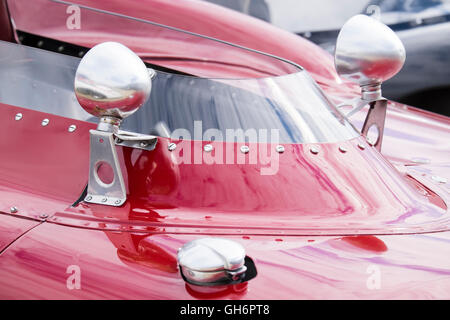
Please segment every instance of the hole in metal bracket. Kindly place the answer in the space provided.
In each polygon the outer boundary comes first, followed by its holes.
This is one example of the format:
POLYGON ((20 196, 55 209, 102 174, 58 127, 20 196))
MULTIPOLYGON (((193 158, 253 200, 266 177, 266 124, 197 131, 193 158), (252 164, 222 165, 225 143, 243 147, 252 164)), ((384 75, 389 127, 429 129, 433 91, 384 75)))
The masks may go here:
POLYGON ((378 142, 380 135, 378 126, 376 124, 372 124, 369 129, 367 133, 367 137, 368 141, 370 141, 372 145, 376 145, 378 142))
POLYGON ((112 167, 108 162, 104 161, 99 161, 101 162, 96 163, 94 171, 95 173, 95 177, 98 183, 104 187, 109 187, 114 183, 115 175, 114 177, 114 172, 112 167))

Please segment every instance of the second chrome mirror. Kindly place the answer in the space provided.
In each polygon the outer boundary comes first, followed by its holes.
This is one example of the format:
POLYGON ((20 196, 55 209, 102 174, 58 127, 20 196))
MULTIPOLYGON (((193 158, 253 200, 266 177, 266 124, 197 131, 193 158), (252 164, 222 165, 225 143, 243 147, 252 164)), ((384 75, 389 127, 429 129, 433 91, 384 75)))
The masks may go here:
POLYGON ((372 143, 380 151, 383 136, 385 117, 387 105, 387 100, 382 97, 381 84, 396 75, 402 68, 406 58, 405 48, 395 32, 379 21, 366 15, 356 15, 346 22, 338 35, 335 52, 335 64, 337 72, 340 76, 357 84, 361 87, 361 97, 341 105, 350 105, 354 108, 346 116, 351 116, 369 104, 369 111, 362 129, 362 134, 367 137, 369 130, 373 127, 377 128, 378 136, 372 143))
POLYGON ((395 33, 387 26, 375 19, 364 15, 356 15, 346 22, 338 35, 335 52, 335 63, 337 71, 341 76, 360 85, 361 87, 380 84, 384 81, 389 79, 399 72, 403 66, 406 56, 404 47, 401 41, 395 33))

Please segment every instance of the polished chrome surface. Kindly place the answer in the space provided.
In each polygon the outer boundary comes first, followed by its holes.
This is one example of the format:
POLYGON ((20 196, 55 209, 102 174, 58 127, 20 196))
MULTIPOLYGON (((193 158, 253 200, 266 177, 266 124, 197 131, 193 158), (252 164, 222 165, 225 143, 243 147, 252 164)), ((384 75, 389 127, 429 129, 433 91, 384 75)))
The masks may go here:
POLYGON ((176 149, 177 145, 174 143, 169 143, 168 146, 168 150, 170 151, 174 151, 176 149))
POLYGON ((213 146, 210 144, 208 144, 204 146, 204 151, 207 152, 211 152, 213 150, 213 146))
POLYGON ((347 118, 353 115, 369 103, 370 107, 361 132, 366 137, 371 127, 375 125, 379 134, 377 140, 372 143, 380 152, 383 136, 387 102, 382 95, 381 86, 382 82, 391 78, 401 70, 406 58, 405 48, 396 34, 387 26, 375 19, 364 15, 356 15, 347 21, 342 28, 338 36, 335 53, 335 65, 339 75, 361 86, 361 97, 340 105, 349 105, 354 108, 347 114, 347 118))
POLYGON ((341 153, 346 153, 348 151, 345 147, 341 146, 340 145, 339 150, 341 153))
POLYGON ((18 121, 22 119, 23 117, 22 113, 17 113, 15 116, 15 120, 18 121))
POLYGON ((139 134, 132 132, 125 131, 117 129, 114 133, 115 139, 115 144, 128 147, 150 151, 155 149, 157 142, 157 137, 152 135, 147 135, 139 134))
POLYGON ((285 151, 285 147, 282 145, 277 145, 276 147, 276 151, 279 153, 283 153, 285 151))
POLYGON ((68 133, 69 131, 71 133, 75 131, 77 127, 75 126, 77 125, 70 125, 68 129, 68 133))
POLYGON ((376 141, 370 141, 369 143, 377 148, 378 151, 381 151, 382 142, 384 134, 384 130, 386 114, 387 106, 387 99, 382 99, 371 103, 368 113, 363 125, 361 132, 363 136, 368 137, 369 130, 374 126, 377 130, 378 134, 376 141))
POLYGON ((387 26, 375 19, 364 15, 356 15, 347 21, 342 28, 338 36, 335 53, 335 63, 337 71, 339 75, 362 86, 380 84, 384 81, 389 79, 399 72, 403 65, 406 57, 405 49, 401 41, 395 33, 387 26))
POLYGON ((219 238, 202 238, 186 243, 178 252, 178 261, 182 274, 187 281, 195 284, 204 285, 209 285, 229 283, 236 281, 243 277, 246 270, 245 261, 246 254, 243 246, 236 242, 231 240, 219 238))
POLYGON ((317 146, 311 146, 310 148, 310 152, 313 154, 317 154, 321 151, 320 150, 317 146))
POLYGON ((42 126, 47 126, 49 124, 50 120, 48 119, 43 119, 41 123, 42 126))
POLYGON ((112 42, 106 42, 94 46, 82 59, 75 74, 75 94, 80 104, 84 110, 97 117, 108 116, 122 119, 132 114, 140 108, 147 100, 150 94, 151 88, 151 75, 142 60, 132 51, 120 43, 112 42))
POLYGON ((84 200, 87 202, 115 206, 121 206, 126 200, 126 190, 123 177, 114 142, 114 134, 110 132, 105 132, 97 130, 90 130, 90 155, 89 178, 87 194, 84 200), (113 181, 109 183, 105 183, 101 178, 98 173, 100 166, 105 163, 111 167, 113 175, 113 181))
POLYGON ((250 150, 248 146, 244 145, 240 147, 240 151, 245 154, 249 152, 250 150))
POLYGON ((18 212, 18 208, 14 206, 13 205, 10 209, 10 213, 17 213, 18 212))

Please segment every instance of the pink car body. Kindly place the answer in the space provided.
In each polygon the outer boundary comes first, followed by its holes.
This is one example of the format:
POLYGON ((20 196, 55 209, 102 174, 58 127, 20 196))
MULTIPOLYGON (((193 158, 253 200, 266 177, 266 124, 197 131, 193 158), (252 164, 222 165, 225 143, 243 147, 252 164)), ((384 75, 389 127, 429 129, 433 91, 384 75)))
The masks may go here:
MULTIPOLYGON (((258 175, 259 165, 172 165, 167 146, 171 139, 161 137, 154 152, 140 151, 132 156, 130 149, 120 148, 128 185, 128 201, 121 207, 109 207, 81 202, 72 207, 86 186, 89 167, 89 129, 95 129, 95 124, 1 103, 0 149, 0 298, 7 299, 383 299, 450 298, 450 222, 448 207, 450 198, 450 118, 393 102, 389 102, 382 154, 360 137, 346 141, 322 143, 319 157, 309 152, 310 144, 285 144, 285 151, 280 159, 280 169, 275 176, 258 175), (242 244, 255 263, 258 275, 248 282, 211 289, 187 284, 180 275, 177 264, 177 249, 188 241, 207 236, 217 236, 232 239, 242 244), (68 289, 67 282, 72 266, 79 266, 81 273, 81 289, 68 289), (44 129, 38 124, 47 117, 51 125, 44 129), (67 132, 67 127, 74 124, 78 127, 74 133, 67 132), (24 115, 18 123, 14 118, 18 112, 24 115), (379 285, 371 285, 375 275, 379 285)), ((359 88, 341 80, 335 71, 332 57, 314 44, 256 19, 200 1, 174 1, 148 0, 135 2, 78 0, 76 4, 97 8, 159 23, 216 38, 288 59, 305 68, 334 103, 339 103, 359 95, 359 88)), ((238 69, 208 68, 169 59, 167 54, 219 56, 212 48, 203 48, 185 43, 183 52, 169 45, 156 47, 132 36, 133 31, 101 20, 103 32, 93 36, 78 30, 66 30, 66 6, 48 1, 9 0, 3 3, 0 38, 17 42, 14 32, 18 30, 86 47, 111 39, 124 43, 140 55, 144 61, 200 76, 256 76, 281 72, 276 65, 264 65, 264 61, 245 61, 255 65, 254 74, 242 74, 238 69)), ((366 113, 364 109, 350 120, 360 128, 366 113)), ((182 141, 201 150, 207 142, 182 141)))

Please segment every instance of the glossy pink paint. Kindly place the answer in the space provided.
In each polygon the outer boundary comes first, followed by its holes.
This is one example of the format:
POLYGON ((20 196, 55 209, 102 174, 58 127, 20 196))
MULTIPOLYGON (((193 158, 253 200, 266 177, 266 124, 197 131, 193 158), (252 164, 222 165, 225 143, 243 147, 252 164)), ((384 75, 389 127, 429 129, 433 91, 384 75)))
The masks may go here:
POLYGON ((450 263, 448 257, 450 236, 449 232, 424 235, 378 236, 375 241, 381 243, 385 250, 374 250, 354 244, 367 240, 355 236, 351 242, 339 237, 321 237, 251 236, 244 240, 242 236, 228 236, 241 243, 256 263, 259 275, 247 283, 239 286, 220 287, 215 290, 186 285, 175 268, 176 248, 190 240, 203 236, 202 234, 190 235, 167 234, 163 235, 139 235, 128 232, 107 232, 75 228, 68 231, 67 227, 46 223, 31 231, 3 254, 0 260, 0 285, 2 298, 21 299, 381 299, 447 298, 450 287, 450 263), (81 289, 69 289, 66 282, 71 274, 66 272, 72 264, 80 267, 81 289), (373 265, 380 269, 380 289, 373 288, 368 283, 373 265), (149 243, 158 249, 158 255, 148 256, 144 249, 149 243))
POLYGON ((32 219, 19 218, 13 215, 9 215, 0 213, 0 253, 8 247, 12 243, 28 231, 39 224, 39 222, 31 220, 32 219))
MULTIPOLYGON (((445 297, 450 281, 445 280, 450 271, 444 243, 449 241, 448 233, 418 234, 448 228, 446 208, 441 208, 429 200, 429 194, 419 192, 424 187, 399 173, 371 146, 361 151, 356 143, 365 143, 359 139, 338 144, 323 144, 318 155, 311 154, 308 145, 287 145, 284 153, 280 155, 280 170, 273 176, 260 176, 260 165, 174 165, 171 158, 176 154, 167 151, 167 139, 159 139, 157 150, 150 152, 118 148, 127 179, 130 200, 123 207, 115 208, 83 203, 73 208, 69 207, 77 196, 69 183, 60 193, 74 192, 74 198, 52 208, 42 206, 30 188, 42 190, 55 184, 51 179, 15 186, 17 195, 26 190, 29 206, 50 215, 44 223, 28 232, 2 253, 0 260, 0 297, 5 298, 48 299, 203 299, 208 298, 235 299, 364 298, 396 298, 445 297), (245 285, 218 288, 213 292, 184 283, 177 270, 176 251, 186 241, 212 234, 228 237, 242 243, 258 267, 258 276, 245 285), (367 289, 368 267, 376 264, 382 271, 382 291, 367 289), (81 289, 70 289, 67 284, 73 264, 81 268, 81 289), (341 144, 349 150, 344 154, 337 149, 341 144), (374 236, 370 234, 392 234, 398 235, 374 236), (209 190, 194 194, 191 190, 209 190)), ((9 127, 17 139, 30 139, 30 145, 62 136, 71 120, 58 117, 51 118, 53 129, 43 130, 39 123, 47 114, 10 106, 3 106, 9 122, 19 110, 27 120, 28 132, 20 128, 9 127)), ((44 152, 54 152, 54 156, 43 159, 36 156, 15 165, 18 171, 30 164, 54 166, 61 159, 58 148, 50 143, 44 152)), ((87 179, 86 158, 65 174, 66 179, 87 179)), ((72 146, 86 142, 85 133, 93 125, 80 123, 80 134, 72 136, 72 146)), ((202 149, 203 142, 194 147, 202 149)))
MULTIPOLYGON (((448 185, 437 183, 431 177, 436 174, 450 179, 448 160, 450 130, 448 118, 390 103, 383 152, 387 160, 361 138, 338 143, 320 144, 321 152, 315 156, 309 150, 310 145, 285 145, 285 152, 279 155, 279 169, 274 175, 260 176, 261 165, 193 165, 172 163, 179 154, 167 150, 168 139, 159 138, 155 152, 118 148, 126 180, 129 200, 123 207, 115 208, 82 203, 72 208, 87 181, 88 161, 88 130, 95 125, 1 104, 0 147, 4 152, 0 158, 0 245, 17 240, 0 254, 0 297, 12 299, 214 299, 391 298, 449 298, 450 286, 450 231, 447 205, 450 201, 448 185), (256 264, 258 275, 246 284, 210 289, 186 285, 177 269, 176 250, 189 240, 212 235, 224 236, 242 243, 256 264), (68 268, 73 265, 81 267, 81 290, 67 287, 68 268), (372 288, 368 283, 374 265, 380 272, 380 288, 372 288), (8 211, 12 205, 18 205, 20 217, 13 217, 8 211), (431 162, 419 165, 410 160, 415 157, 428 158, 431 162), (73 134, 67 131, 68 125, 76 123, 77 129, 73 134), (50 118, 50 125, 44 128, 40 124, 43 118, 50 118), (16 123, 13 115, 22 112, 24 118, 16 123), (338 146, 343 146, 349 151, 341 153, 338 146)), ((339 84, 329 56, 308 42, 253 19, 197 1, 147 1, 143 3, 102 2, 85 0, 80 2, 203 33, 280 55, 300 63, 309 71, 335 101, 355 96, 355 88, 339 84)), ((25 32, 37 21, 26 17, 31 14, 50 14, 33 10, 28 2, 17 17, 17 23, 25 32)), ((67 40, 72 36, 68 30, 47 28, 41 20, 42 34, 67 40)), ((179 150, 191 143, 194 150, 201 151, 203 142, 177 141, 179 150)), ((363 119, 362 111, 354 118, 357 126, 363 119)), ((121 30, 106 26, 119 37, 121 30)), ((8 1, 9 6, 26 2, 8 1)))

